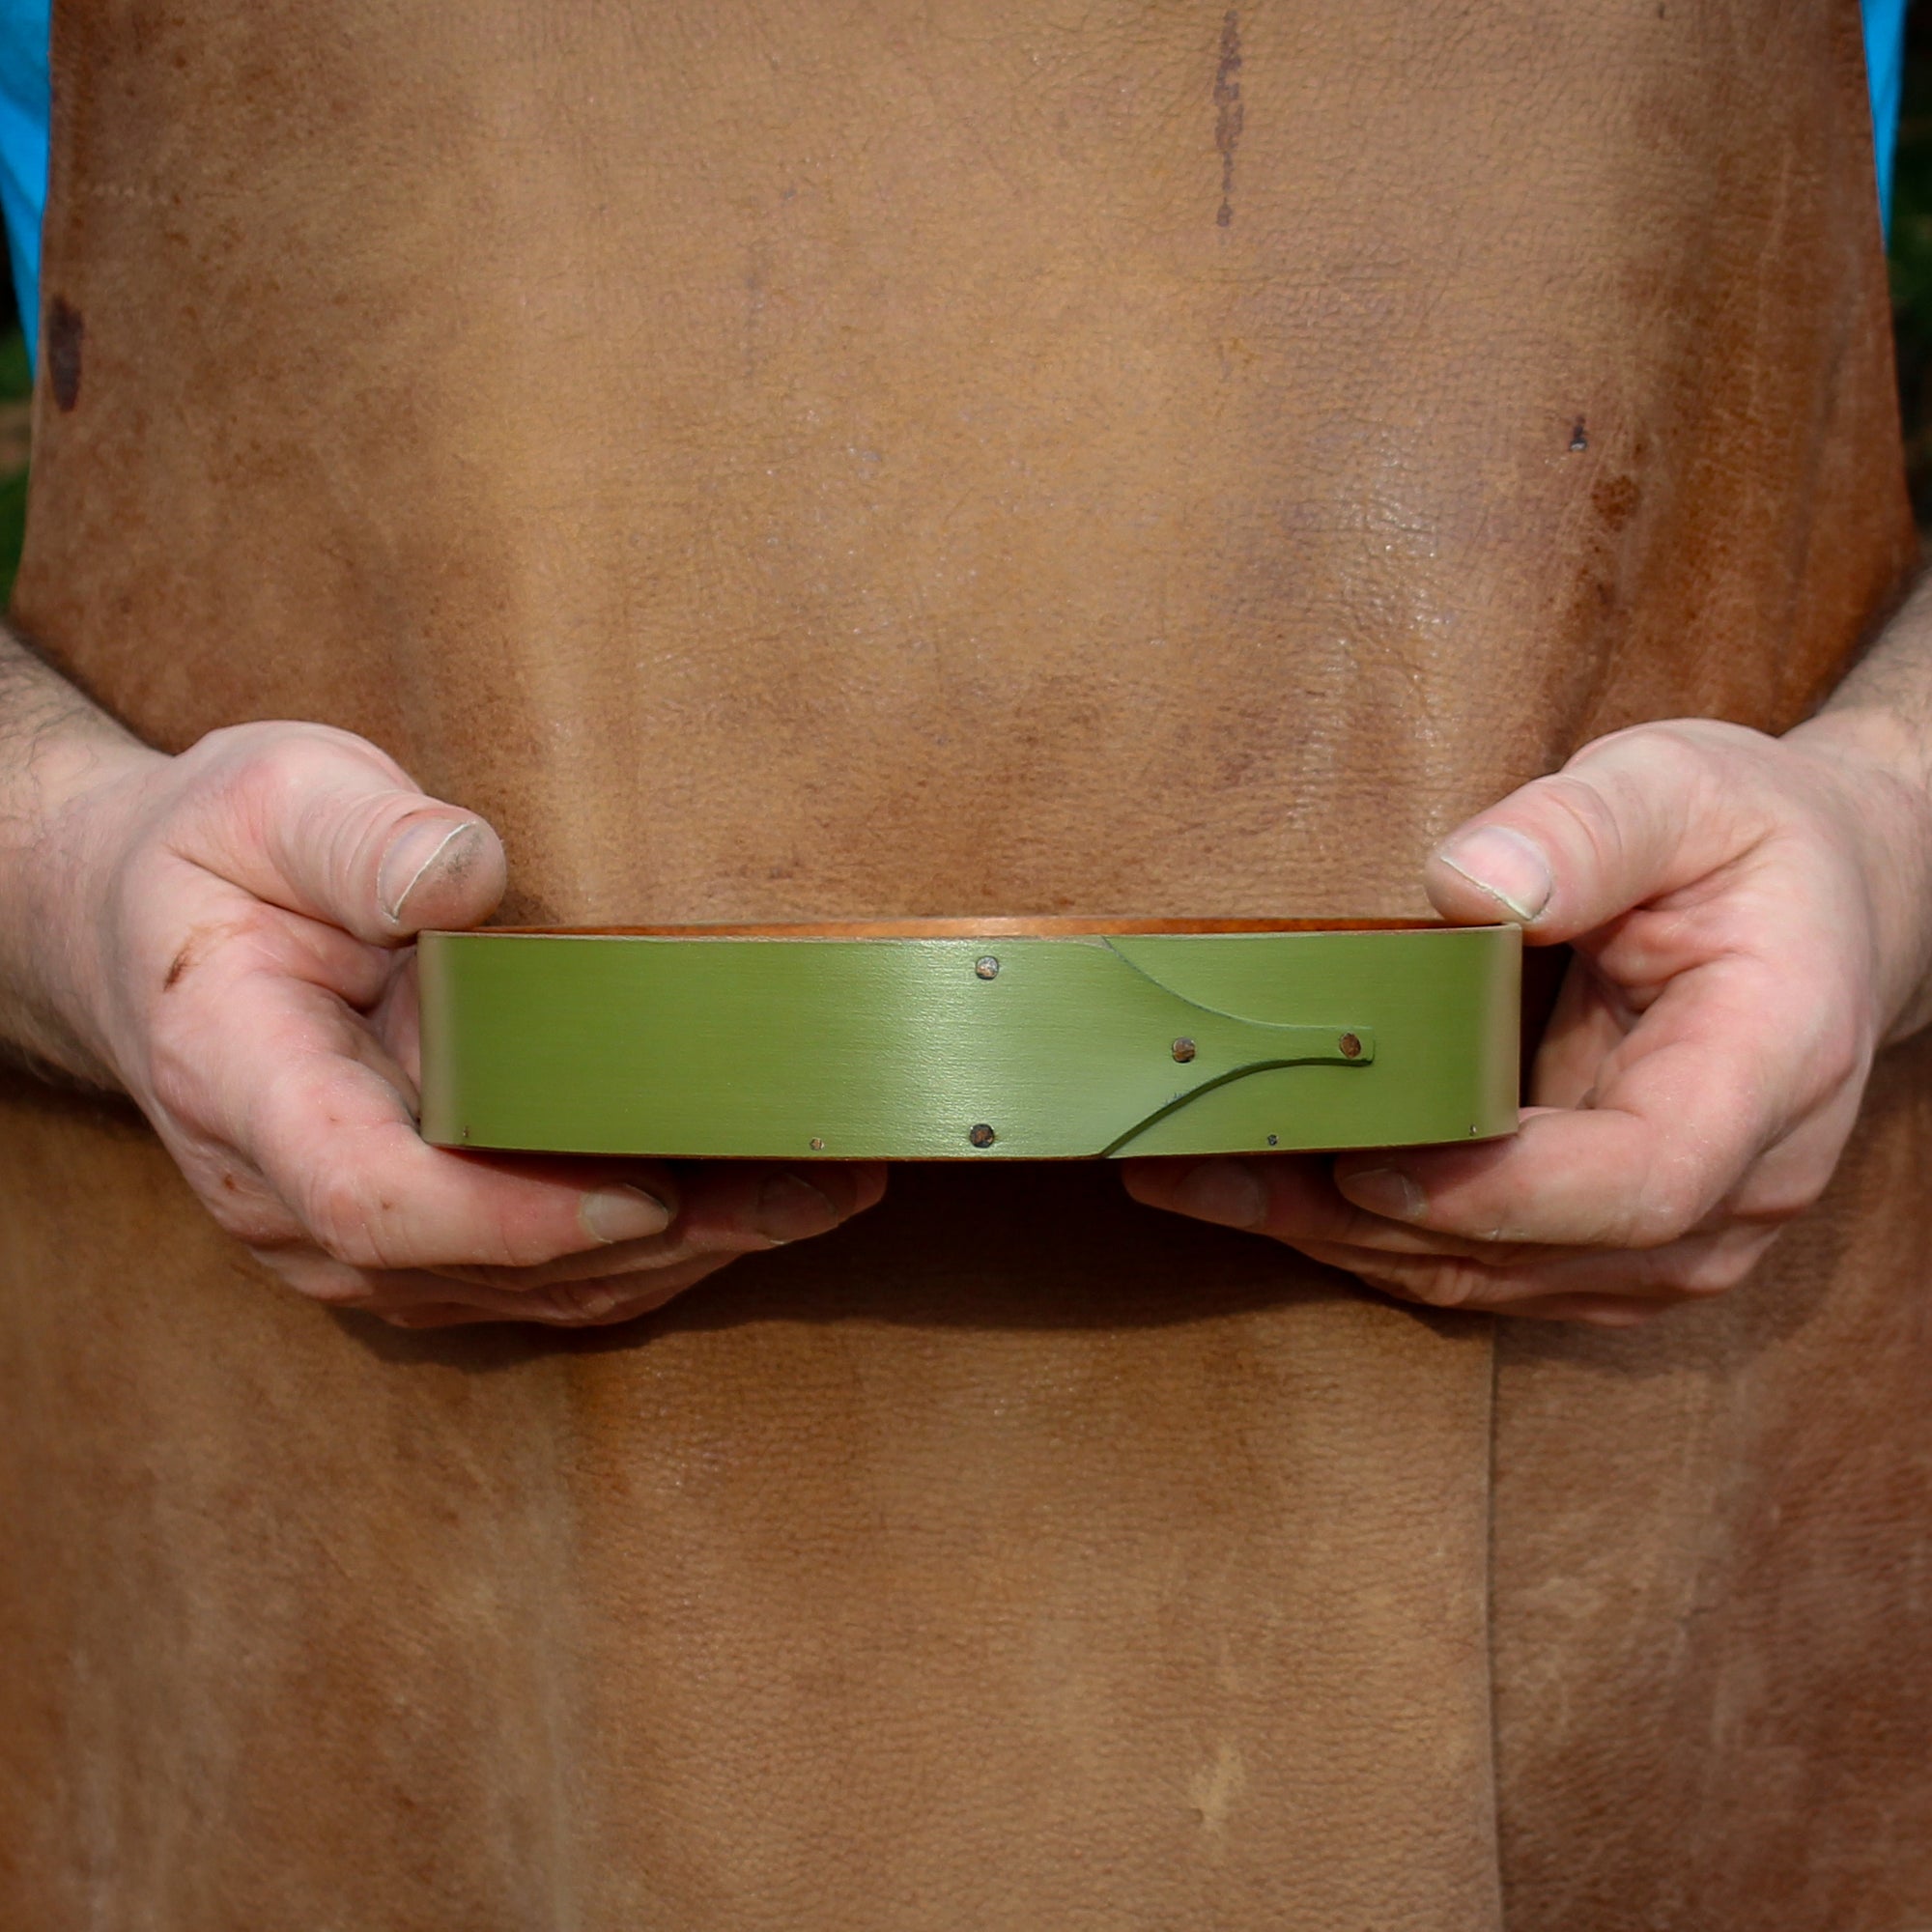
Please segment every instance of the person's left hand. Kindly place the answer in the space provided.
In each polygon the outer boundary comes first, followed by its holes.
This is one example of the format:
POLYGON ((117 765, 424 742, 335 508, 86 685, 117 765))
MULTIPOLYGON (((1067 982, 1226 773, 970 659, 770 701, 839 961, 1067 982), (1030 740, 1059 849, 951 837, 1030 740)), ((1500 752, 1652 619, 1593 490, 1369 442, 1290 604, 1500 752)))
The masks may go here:
POLYGON ((1559 775, 1533 782, 1462 827, 1428 861, 1424 881, 1436 909, 1455 923, 1517 921, 1530 945, 1568 942, 1577 952, 1532 1071, 1531 1099, 1516 1137, 1470 1147, 1128 1163, 1126 1186, 1142 1202, 1275 1238, 1414 1302, 1624 1325, 1738 1284, 1788 1221, 1819 1199, 1850 1133, 1877 1047, 1916 1027, 1932 946, 1932 808, 1917 752, 1879 713, 1830 712, 1780 740, 1717 722, 1682 721, 1626 730, 1585 747, 1559 775))

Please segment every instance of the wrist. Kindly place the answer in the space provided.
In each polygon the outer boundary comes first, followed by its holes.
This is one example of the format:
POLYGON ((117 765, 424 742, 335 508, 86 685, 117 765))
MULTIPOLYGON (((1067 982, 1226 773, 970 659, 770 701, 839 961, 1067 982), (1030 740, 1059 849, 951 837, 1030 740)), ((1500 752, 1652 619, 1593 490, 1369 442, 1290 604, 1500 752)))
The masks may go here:
POLYGON ((170 761, 140 744, 81 699, 68 709, 27 721, 14 731, 0 778, 0 1030, 16 1049, 50 1069, 103 1088, 121 1085, 102 1023, 100 995, 112 952, 106 928, 113 879, 136 800, 150 778, 170 761))
POLYGON ((1836 704, 1790 731, 1782 742, 1824 773, 1835 791, 1868 895, 1877 959, 1877 994, 1880 1044, 1892 1044, 1932 1022, 1932 744, 1916 723, 1882 703, 1853 701, 1836 704))

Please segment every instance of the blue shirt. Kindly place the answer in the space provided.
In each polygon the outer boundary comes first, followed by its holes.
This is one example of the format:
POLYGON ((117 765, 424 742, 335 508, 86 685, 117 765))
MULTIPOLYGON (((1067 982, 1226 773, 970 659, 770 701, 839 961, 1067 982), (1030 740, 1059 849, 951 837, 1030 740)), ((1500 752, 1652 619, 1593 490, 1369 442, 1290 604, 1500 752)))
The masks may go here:
MULTIPOLYGON (((41 226, 46 189, 49 98, 48 45, 50 0, 0 0, 0 217, 4 217, 14 283, 30 356, 37 348, 41 226)), ((1875 127, 1881 219, 1889 224, 1893 154, 1900 102, 1906 0, 1862 0, 1867 71, 1875 127)))
POLYGON ((1875 146, 1882 222, 1889 232, 1894 153, 1900 109, 1904 60, 1904 32, 1908 0, 1862 0, 1867 74, 1874 119, 1875 146))
POLYGON ((46 190, 50 83, 48 60, 50 0, 0 0, 0 218, 4 218, 14 286, 30 356, 35 355, 38 334, 41 225, 46 190))

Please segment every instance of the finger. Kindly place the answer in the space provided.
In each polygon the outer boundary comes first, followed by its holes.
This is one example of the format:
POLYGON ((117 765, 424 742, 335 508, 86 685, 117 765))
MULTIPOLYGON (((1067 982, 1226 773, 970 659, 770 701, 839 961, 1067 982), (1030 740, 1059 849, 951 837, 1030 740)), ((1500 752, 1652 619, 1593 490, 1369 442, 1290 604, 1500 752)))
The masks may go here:
POLYGON ((372 1308, 364 1311, 397 1329, 438 1329, 516 1323, 556 1329, 591 1329, 615 1326, 654 1313, 677 1295, 672 1288, 637 1302, 626 1302, 600 1316, 570 1316, 532 1311, 527 1303, 501 1310, 472 1308, 462 1302, 420 1302, 409 1308, 372 1308))
POLYGON ((366 1310, 397 1329, 431 1331, 447 1328, 491 1323, 504 1319, 483 1311, 455 1303, 426 1303, 393 1311, 366 1310))
MULTIPOLYGON (((531 1292, 466 1287, 451 1296, 449 1282, 430 1273, 412 1278, 422 1285, 420 1294, 403 1299, 404 1310, 418 1303, 464 1307, 473 1319, 569 1327, 603 1326, 633 1320, 654 1311, 741 1257, 732 1253, 715 1253, 690 1259, 679 1265, 594 1278, 531 1292)), ((373 1299, 372 1310, 387 1318, 398 1300, 384 1285, 373 1299)))
MULTIPOLYGON (((1129 1193, 1148 1204, 1300 1245, 1338 1243, 1389 1256, 1458 1257, 1507 1269, 1589 1249, 1658 1248, 1713 1220, 1776 1225, 1809 1207, 1829 1177, 1855 1115, 1857 1090, 1842 1086, 1808 1105, 1792 1126, 1774 1132, 1783 1114, 1766 1100, 1783 1080, 1747 1035, 1726 1052, 1646 1054, 1637 1072, 1614 1077, 1602 1103, 1585 1110, 1528 1109, 1516 1139, 1468 1148, 1364 1151, 1327 1161, 1294 1156, 1130 1163, 1125 1178, 1129 1193)), ((1668 1033, 1672 1016, 1661 1009, 1654 1025, 1668 1033)))
POLYGON ((414 1074, 399 1063, 386 1042, 366 1020, 346 1017, 340 1031, 342 1049, 351 1057, 366 1067, 394 1092, 413 1122, 420 1114, 420 1089, 414 1074))
POLYGON ((250 1248, 256 1259, 297 1292, 329 1306, 373 1315, 400 1325, 447 1325, 451 1321, 521 1321, 560 1326, 603 1325, 650 1312, 736 1259, 728 1254, 704 1257, 676 1267, 585 1281, 549 1290, 523 1291, 461 1284, 422 1270, 368 1270, 349 1266, 307 1245, 277 1249, 250 1248))
POLYGON ((1526 1304, 1573 1296, 1662 1305, 1721 1294, 1745 1279, 1776 1237, 1776 1229, 1735 1226, 1691 1236, 1668 1247, 1644 1253, 1600 1253, 1544 1258, 1507 1266, 1463 1256, 1410 1256, 1337 1243, 1295 1243, 1309 1258, 1341 1269, 1388 1293, 1428 1306, 1510 1313, 1526 1304))
POLYGON ((419 1089, 421 1078, 420 985, 416 950, 411 949, 399 957, 400 969, 389 978, 378 1001, 364 1009, 372 1031, 407 1074, 412 1086, 419 1089))
MULTIPOLYGON (((1439 1284, 1425 1299, 1476 1294, 1479 1304, 1531 1294, 1548 1270, 1589 1262, 1619 1283, 1663 1277, 1700 1259, 1711 1259, 1716 1287, 1730 1256, 1746 1255, 1745 1268, 1795 1209, 1788 1199, 1745 1203, 1756 1220, 1734 1219, 1651 1251, 1651 1259, 1617 1242, 1583 1250, 1568 1242, 1517 1242, 1461 1236, 1402 1224, 1358 1208, 1338 1192, 1321 1160, 1303 1155, 1245 1160, 1227 1158, 1135 1162, 1123 1178, 1132 1196, 1151 1205, 1273 1238, 1365 1276, 1382 1269, 1389 1279, 1439 1284)), ((1759 1192, 1754 1174, 1746 1194, 1759 1192)))
POLYGON ((1544 1244, 1512 1246, 1410 1227, 1366 1210, 1345 1198, 1335 1186, 1330 1159, 1318 1156, 1273 1156, 1151 1159, 1124 1163, 1123 1180, 1130 1195, 1146 1205, 1302 1247, 1321 1242, 1427 1257, 1461 1254, 1494 1262, 1517 1261, 1556 1251, 1544 1244))
MULTIPOLYGON (((1483 1146, 1349 1154, 1336 1161, 1336 1184, 1345 1197, 1368 1211, 1434 1232, 1498 1241, 1643 1248, 1662 1245, 1697 1225, 1726 1199, 1764 1152, 1846 1087, 1834 1060, 1815 1059, 1805 1031, 1787 1022, 1776 988, 1755 961, 1725 959, 1671 982, 1630 1037, 1607 1057, 1591 1109, 1527 1113, 1516 1139, 1483 1146)), ((1785 1177, 1821 1189, 1831 1169, 1814 1161, 1816 1174, 1785 1177)), ((1807 1154, 1837 1149, 1827 1133, 1805 1142, 1807 1154)), ((1842 1108, 1831 1108, 1833 1123, 1851 1118, 1842 1108)))
POLYGON ((1531 1065, 1527 1092, 1537 1107, 1577 1108, 1595 1106, 1607 1060, 1630 1035, 1639 1017, 1599 972, 1594 962, 1579 954, 1572 957, 1531 1065))
POLYGON ((352 1265, 380 1268, 472 1264, 524 1267, 661 1233, 673 1220, 677 1204, 629 1183, 610 1181, 599 1163, 523 1163, 432 1148, 421 1141, 400 1092, 362 1058, 360 1022, 326 992, 260 975, 245 975, 228 992, 224 1024, 209 1036, 202 1100, 215 1134, 254 1164, 322 1249, 352 1265))
MULTIPOLYGON (((827 1233, 883 1197, 887 1177, 883 1163, 814 1163, 801 1168, 773 1168, 759 1163, 695 1164, 682 1174, 683 1210, 667 1232, 592 1254, 568 1255, 537 1268, 518 1270, 460 1265, 436 1270, 447 1279, 509 1288, 542 1288, 624 1270, 638 1275, 681 1267, 707 1258, 726 1259, 827 1233)), ((639 1184, 654 1188, 657 1169, 646 1170, 639 1184)))
POLYGON ((729 1253, 717 1253, 692 1259, 679 1265, 569 1284, 546 1292, 540 1298, 546 1305, 546 1313, 539 1318, 558 1325, 581 1326, 611 1325, 655 1311, 691 1287, 728 1266, 739 1256, 729 1253))
POLYGON ((1462 923, 1512 920, 1536 943, 1561 942, 1600 927, 1634 907, 1691 885, 1748 850, 1765 828, 1748 784, 1725 782, 1749 766, 1734 741, 1755 737, 1733 725, 1672 723, 1614 734, 1586 747, 1557 775, 1534 781, 1468 821, 1440 844, 1425 864, 1424 885, 1443 917, 1462 923))
POLYGON ((827 1233, 852 1216, 877 1205, 887 1189, 887 1169, 883 1162, 813 1162, 783 1166, 758 1162, 722 1162, 690 1165, 682 1170, 686 1206, 676 1230, 700 1245, 751 1237, 767 1244, 790 1242, 827 1233))
POLYGON ((199 808, 188 815, 175 841, 180 853, 267 902, 332 923, 365 941, 393 943, 430 925, 460 927, 478 923, 499 901, 507 879, 503 849, 494 831, 474 813, 427 796, 374 748, 344 734, 294 726, 253 736, 232 753, 218 744, 209 755, 219 766, 199 808))

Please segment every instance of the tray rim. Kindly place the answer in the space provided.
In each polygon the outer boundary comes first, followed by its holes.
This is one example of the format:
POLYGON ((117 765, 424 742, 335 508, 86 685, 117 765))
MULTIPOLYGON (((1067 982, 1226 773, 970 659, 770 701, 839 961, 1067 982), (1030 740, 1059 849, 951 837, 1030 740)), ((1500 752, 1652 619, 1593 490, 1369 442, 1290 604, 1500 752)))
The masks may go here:
POLYGON ((497 938, 839 941, 1130 938, 1139 937, 1313 936, 1338 934, 1429 935, 1495 930, 1515 923, 1501 920, 1463 925, 1432 919, 1200 919, 1057 916, 971 916, 782 923, 704 923, 622 925, 511 925, 427 929, 418 936, 440 939, 493 939, 497 938))

